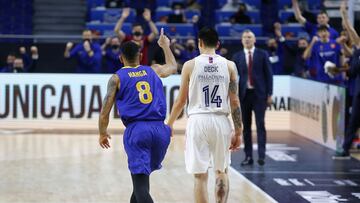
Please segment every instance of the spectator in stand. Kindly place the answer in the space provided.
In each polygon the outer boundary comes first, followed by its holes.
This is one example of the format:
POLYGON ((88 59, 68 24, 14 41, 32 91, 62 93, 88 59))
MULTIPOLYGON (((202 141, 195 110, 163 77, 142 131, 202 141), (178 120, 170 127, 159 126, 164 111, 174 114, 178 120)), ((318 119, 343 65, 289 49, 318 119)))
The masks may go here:
POLYGON ((327 26, 323 25, 318 28, 317 35, 320 37, 314 36, 309 46, 305 50, 303 55, 304 59, 310 59, 311 61, 310 71, 315 80, 322 82, 338 85, 343 85, 344 79, 341 74, 337 74, 335 77, 331 78, 325 71, 324 67, 325 63, 329 61, 339 68, 342 67, 343 60, 341 50, 341 45, 334 40, 330 39, 330 33, 327 26))
POLYGON ((303 54, 305 50, 308 46, 308 41, 304 38, 300 38, 294 43, 295 42, 288 40, 292 38, 285 36, 285 38, 282 34, 282 30, 281 25, 280 23, 275 23, 274 26, 274 30, 278 45, 282 50, 282 55, 283 73, 287 75, 294 75, 300 77, 306 77, 306 72, 308 69, 308 65, 307 61, 302 58, 303 54))
POLYGON ((327 15, 326 11, 321 11, 317 16, 317 24, 314 24, 306 20, 301 14, 301 13, 298 2, 297 0, 292 0, 293 8, 295 16, 298 22, 303 25, 306 31, 310 36, 312 39, 314 35, 315 36, 316 36, 318 28, 321 26, 325 26, 327 27, 330 34, 330 39, 335 39, 339 36, 338 32, 334 29, 328 24, 329 20, 328 13, 327 15))
POLYGON ((148 56, 148 52, 149 44, 155 39, 158 34, 159 33, 157 28, 153 21, 151 19, 151 15, 150 10, 146 9, 145 10, 143 14, 144 19, 148 22, 149 26, 150 26, 151 32, 148 36, 144 35, 144 30, 142 26, 140 24, 134 23, 132 27, 132 33, 131 35, 127 35, 122 31, 122 27, 124 22, 129 15, 130 13, 130 8, 124 8, 122 12, 121 18, 118 21, 114 29, 114 31, 122 42, 130 41, 131 40, 138 44, 141 48, 141 50, 142 58, 140 63, 143 65, 148 65, 149 63, 148 56))
POLYGON ((107 8, 120 8, 124 7, 125 1, 123 0, 106 0, 105 5, 107 8))
POLYGON ((186 9, 193 10, 200 10, 202 8, 200 4, 199 5, 198 0, 186 0, 186 9))
POLYGON ((187 23, 187 20, 184 11, 184 7, 183 3, 178 2, 174 2, 172 5, 173 13, 170 14, 169 13, 167 22, 170 23, 187 23))
POLYGON ((230 17, 230 22, 233 24, 251 24, 252 22, 251 18, 247 15, 246 16, 247 9, 246 5, 244 3, 240 3, 239 6, 238 10, 234 15, 230 17))
POLYGON ((195 40, 193 39, 188 39, 185 44, 185 49, 181 51, 180 56, 180 60, 181 64, 185 63, 186 61, 190 60, 199 55, 199 52, 196 46, 195 40))
POLYGON ((83 40, 83 42, 78 44, 73 48, 73 44, 72 42, 68 42, 65 49, 64 56, 66 58, 71 58, 75 57, 77 60, 78 64, 76 70, 77 73, 100 73, 101 71, 101 63, 102 57, 101 48, 99 44, 95 42, 92 42, 92 34, 90 30, 84 30, 82 34, 83 40))
POLYGON ((12 70, 9 72, 16 73, 23 73, 24 71, 24 62, 22 58, 21 57, 17 57, 14 61, 12 70))
POLYGON ((122 63, 120 62, 120 58, 121 54, 120 47, 121 44, 119 38, 117 37, 111 37, 107 38, 105 42, 102 46, 102 53, 105 58, 106 62, 106 66, 105 71, 107 73, 114 73, 119 69, 122 67, 122 63))
MULTIPOLYGON (((317 24, 316 18, 314 14, 313 13, 309 11, 308 6, 308 2, 307 0, 303 0, 298 2, 299 8, 301 12, 301 14, 306 20, 307 21, 313 24, 317 24)), ((288 18, 285 23, 298 23, 294 14, 289 17, 288 18)))
POLYGON ((20 54, 23 60, 24 66, 24 71, 27 72, 35 72, 36 67, 39 57, 38 50, 36 46, 31 46, 30 51, 31 54, 28 54, 25 47, 20 47, 19 52, 20 50, 20 54))
POLYGON ((283 53, 282 47, 278 45, 278 41, 274 38, 270 38, 267 42, 267 51, 269 56, 269 60, 271 64, 274 76, 275 75, 282 75, 284 74, 283 67, 283 53))
POLYGON ((12 72, 15 59, 16 59, 16 57, 14 53, 11 53, 7 55, 6 66, 5 66, 0 69, 0 72, 4 73, 11 72, 12 72))

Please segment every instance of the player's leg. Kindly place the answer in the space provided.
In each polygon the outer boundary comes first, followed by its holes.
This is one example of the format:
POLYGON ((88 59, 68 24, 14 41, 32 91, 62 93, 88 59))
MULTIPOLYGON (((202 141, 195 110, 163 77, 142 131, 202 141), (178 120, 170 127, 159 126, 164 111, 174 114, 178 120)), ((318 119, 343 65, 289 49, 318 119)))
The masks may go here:
POLYGON ((168 147, 170 143, 171 131, 170 127, 164 124, 165 123, 161 121, 159 122, 153 122, 152 127, 152 137, 151 160, 151 171, 157 170, 161 168, 161 164, 165 157, 168 147))
POLYGON ((149 176, 151 172, 150 156, 152 136, 148 128, 148 126, 137 123, 132 124, 127 126, 124 135, 124 146, 128 159, 128 167, 132 175, 133 187, 133 193, 130 202, 133 203, 148 202, 152 202, 152 200, 149 191, 149 176))
MULTIPOLYGON (((135 196, 134 200, 136 200, 134 202, 139 203, 153 203, 153 201, 150 195, 149 180, 149 175, 145 174, 132 174, 131 177, 132 177, 133 187, 133 196, 135 196)), ((133 200, 133 198, 130 199, 133 200)), ((130 203, 134 203, 132 202, 130 202, 130 203)))
POLYGON ((207 172, 205 173, 194 174, 194 187, 195 203, 207 203, 209 202, 208 195, 207 182, 208 184, 208 174, 207 172))
POLYGON ((215 193, 216 203, 226 203, 228 198, 229 190, 229 182, 227 170, 226 168, 225 171, 216 170, 216 174, 215 189, 215 193))
POLYGON ((231 125, 229 119, 224 115, 222 116, 216 115, 213 116, 213 128, 211 131, 213 132, 209 137, 213 138, 209 140, 210 150, 213 160, 212 159, 213 166, 215 173, 216 178, 215 185, 215 198, 217 203, 223 203, 227 202, 229 191, 229 180, 228 178, 227 169, 230 165, 230 153, 229 149, 231 142, 231 125))
POLYGON ((191 115, 189 118, 186 129, 186 136, 185 159, 186 169, 189 174, 194 174, 194 187, 195 203, 208 203, 208 192, 207 188, 208 174, 208 169, 210 165, 210 155, 208 142, 207 137, 209 129, 208 129, 211 125, 210 121, 209 116, 203 115, 191 115))

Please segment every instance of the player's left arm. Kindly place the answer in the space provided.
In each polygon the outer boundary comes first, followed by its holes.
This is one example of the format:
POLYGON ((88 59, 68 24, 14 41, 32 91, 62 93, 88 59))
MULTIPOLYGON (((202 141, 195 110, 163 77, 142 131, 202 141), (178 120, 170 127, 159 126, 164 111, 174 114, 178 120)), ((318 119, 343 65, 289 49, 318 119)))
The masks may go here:
POLYGON ((102 148, 110 148, 109 140, 107 139, 111 139, 110 135, 108 134, 107 129, 109 122, 109 115, 112 108, 115 100, 115 96, 120 84, 120 80, 118 76, 115 74, 109 79, 107 87, 107 93, 104 99, 99 118, 98 126, 99 130, 99 135, 100 135, 99 139, 99 143, 102 148))
POLYGON ((165 58, 165 65, 155 64, 151 66, 158 76, 163 78, 175 73, 176 73, 177 67, 177 63, 173 54, 170 48, 170 41, 164 34, 163 28, 162 27, 161 32, 158 42, 159 46, 161 47, 164 52, 165 58))
POLYGON ((242 126, 242 116, 239 97, 238 92, 238 75, 236 66, 234 62, 232 61, 228 61, 228 67, 230 75, 229 92, 229 97, 231 110, 231 114, 235 131, 235 135, 232 136, 230 150, 238 150, 240 146, 241 142, 242 126))
POLYGON ((177 119, 185 105, 187 101, 188 94, 189 88, 190 75, 192 71, 194 64, 194 60, 189 60, 191 61, 188 61, 184 64, 181 76, 181 83, 179 93, 171 111, 171 113, 167 123, 170 127, 172 129, 173 129, 173 125, 176 119, 177 119))

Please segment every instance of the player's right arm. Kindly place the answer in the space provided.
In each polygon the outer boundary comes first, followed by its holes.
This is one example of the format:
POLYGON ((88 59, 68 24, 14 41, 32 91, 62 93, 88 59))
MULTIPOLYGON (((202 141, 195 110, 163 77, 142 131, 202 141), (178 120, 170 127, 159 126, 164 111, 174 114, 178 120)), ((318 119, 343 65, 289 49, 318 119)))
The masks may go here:
POLYGON ((158 76, 163 78, 175 73, 176 73, 177 69, 177 63, 175 58, 170 48, 170 40, 164 35, 164 31, 162 27, 161 30, 161 32, 159 37, 158 44, 162 49, 164 51, 165 59, 165 65, 155 64, 151 66, 158 76))
POLYGON ((123 8, 122 13, 122 14, 116 25, 114 29, 115 34, 119 37, 120 41, 124 40, 126 36, 124 32, 122 31, 122 27, 124 22, 126 19, 130 14, 130 8, 123 8))
POLYGON ((99 118, 98 126, 99 130, 99 135, 100 135, 99 139, 99 143, 102 148, 110 148, 109 140, 107 139, 111 139, 110 135, 107 133, 107 129, 109 122, 109 116, 115 100, 115 96, 117 91, 118 90, 120 85, 120 81, 119 77, 115 74, 109 79, 107 87, 107 93, 103 101, 103 102, 99 118))
POLYGON ((228 67, 230 75, 229 92, 230 105, 231 109, 231 114, 235 130, 235 134, 232 138, 231 143, 230 150, 235 150, 239 149, 241 143, 242 125, 242 116, 239 97, 238 92, 238 75, 236 66, 234 62, 232 61, 228 61, 228 67))
POLYGON ((298 22, 303 25, 306 23, 306 20, 302 15, 299 7, 298 0, 292 0, 292 3, 295 17, 298 22))
POLYGON ((171 113, 167 123, 170 127, 172 129, 173 129, 173 125, 176 119, 177 119, 185 105, 186 104, 188 95, 190 78, 191 73, 195 64, 194 59, 191 60, 186 62, 183 66, 183 68, 181 76, 181 83, 179 93, 171 111, 171 113))

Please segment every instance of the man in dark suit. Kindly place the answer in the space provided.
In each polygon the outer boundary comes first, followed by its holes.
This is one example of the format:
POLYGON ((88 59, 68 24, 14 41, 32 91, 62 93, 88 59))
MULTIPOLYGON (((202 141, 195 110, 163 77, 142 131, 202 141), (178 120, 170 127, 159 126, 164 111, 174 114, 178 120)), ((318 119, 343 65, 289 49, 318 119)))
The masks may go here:
POLYGON ((236 64, 239 76, 239 95, 241 103, 243 122, 244 129, 243 132, 244 136, 245 154, 246 155, 245 159, 240 165, 253 165, 252 146, 251 123, 252 119, 252 110, 255 114, 257 132, 258 152, 258 164, 264 166, 265 162, 266 132, 264 119, 267 106, 271 104, 272 100, 271 96, 273 88, 273 75, 266 51, 256 48, 255 47, 256 38, 253 32, 249 30, 245 30, 242 35, 242 42, 244 49, 238 52, 233 56, 233 60, 236 64))
POLYGON ((352 105, 352 109, 350 118, 349 123, 346 129, 344 142, 343 145, 343 152, 337 152, 333 158, 336 159, 350 159, 350 155, 349 151, 353 142, 354 138, 356 138, 356 133, 357 131, 360 127, 360 49, 357 49, 353 54, 349 72, 348 73, 349 77, 355 78, 355 88, 352 105))

